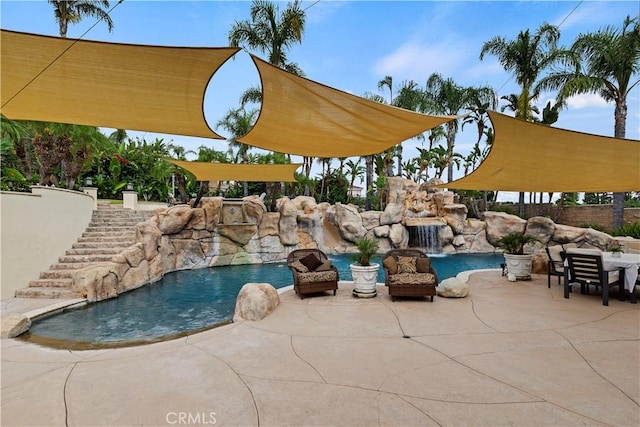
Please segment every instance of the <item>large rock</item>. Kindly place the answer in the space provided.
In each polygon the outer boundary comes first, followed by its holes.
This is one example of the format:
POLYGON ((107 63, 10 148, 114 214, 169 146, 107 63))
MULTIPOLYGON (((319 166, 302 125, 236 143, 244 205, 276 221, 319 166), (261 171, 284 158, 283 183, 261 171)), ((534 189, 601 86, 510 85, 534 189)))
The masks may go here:
POLYGON ((245 320, 257 321, 262 319, 275 310, 280 302, 279 296, 276 289, 270 284, 266 283, 247 283, 241 289, 237 297, 233 321, 238 322, 245 320))
POLYGON ((445 205, 442 209, 444 219, 454 232, 456 234, 461 234, 465 230, 466 224, 466 220, 468 211, 467 207, 463 204, 451 204, 449 205, 445 205))
POLYGON ((206 229, 212 232, 218 222, 223 202, 223 197, 205 197, 199 202, 198 206, 204 210, 206 218, 206 229))
POLYGON ((399 248, 403 249, 408 247, 409 237, 409 233, 407 229, 403 225, 399 224, 393 224, 390 229, 389 235, 389 239, 391 243, 394 248, 399 248))
POLYGON ((603 232, 589 228, 584 232, 583 240, 587 245, 598 248, 605 251, 612 240, 611 236, 603 232))
POLYGON ((554 242, 562 244, 567 243, 574 243, 580 241, 583 237, 586 231, 586 229, 570 226, 559 224, 555 224, 555 230, 552 239, 554 242))
POLYGON ((380 226, 380 219, 383 212, 377 211, 366 211, 361 213, 360 214, 363 225, 366 230, 370 230, 380 226))
POLYGON ((258 196, 252 195, 243 198, 242 203, 242 209, 246 220, 255 224, 260 224, 264 215, 267 211, 266 207, 262 200, 258 196))
POLYGON ((10 315, 3 315, 1 318, 1 338, 13 338, 18 336, 27 331, 31 327, 31 322, 29 318, 21 314, 12 314, 10 315))
POLYGON ((555 229, 555 225, 553 221, 549 218, 537 216, 531 218, 527 221, 525 235, 534 237, 537 241, 541 243, 545 246, 550 242, 553 236, 555 229))
POLYGON ((293 201, 296 206, 296 208, 306 214, 312 214, 318 211, 318 205, 316 200, 312 197, 308 196, 298 196, 293 199, 293 201))
POLYGON ((286 246, 296 245, 298 243, 297 238, 297 209, 295 203, 288 198, 285 197, 278 199, 277 204, 280 214, 279 225, 279 234, 281 243, 286 246))
POLYGON ((164 234, 173 234, 181 232, 189 222, 193 214, 193 210, 190 206, 180 205, 168 209, 163 212, 158 212, 158 229, 164 234))
POLYGON ((413 191, 418 191, 419 185, 413 181, 399 177, 387 177, 388 195, 387 203, 394 203, 403 204, 405 198, 407 194, 413 191))
POLYGON ((384 211, 380 217, 380 225, 389 225, 401 223, 403 219, 405 210, 404 206, 400 204, 396 203, 388 203, 384 211))
POLYGON ((144 253, 145 259, 150 259, 157 255, 161 237, 163 235, 162 231, 151 222, 147 221, 136 225, 136 241, 141 243, 144 253))
POLYGON ((466 297, 469 293, 469 286, 467 283, 460 280, 456 278, 448 278, 439 283, 436 289, 437 295, 441 297, 452 298, 462 298, 466 297))
POLYGON ((340 234, 343 239, 354 243, 359 238, 364 237, 367 231, 363 224, 362 219, 357 209, 354 205, 345 205, 340 203, 336 203, 334 221, 339 230, 340 234))
POLYGON ((501 212, 488 211, 484 213, 484 219, 486 223, 486 231, 487 239, 493 246, 497 246, 497 241, 508 233, 515 232, 519 232, 524 233, 526 227, 527 221, 517 216, 501 212))

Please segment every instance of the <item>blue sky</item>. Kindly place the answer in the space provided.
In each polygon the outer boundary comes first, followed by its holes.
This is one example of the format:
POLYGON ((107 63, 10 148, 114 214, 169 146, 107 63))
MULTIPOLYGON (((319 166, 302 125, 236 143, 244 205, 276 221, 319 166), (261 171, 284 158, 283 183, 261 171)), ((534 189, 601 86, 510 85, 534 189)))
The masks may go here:
MULTIPOLYGON (((430 74, 437 72, 463 86, 491 85, 501 96, 518 92, 518 86, 492 55, 480 62, 479 55, 483 43, 498 35, 512 41, 523 30, 535 31, 544 22, 561 26, 561 45, 570 45, 579 33, 592 32, 608 24, 620 28, 626 15, 640 15, 640 1, 390 1, 303 1, 307 14, 303 43, 290 49, 289 59, 299 64, 307 78, 356 95, 372 92, 388 97, 388 91, 379 92, 376 83, 387 75, 392 75, 395 86, 411 78, 423 87, 430 74)), ((85 35, 85 39, 139 44, 226 47, 228 32, 235 21, 249 19, 250 1, 152 1, 126 0, 113 9, 114 31, 109 33, 104 24, 98 24, 85 35)), ((241 52, 214 76, 206 96, 205 115, 211 127, 231 108, 237 107, 239 96, 247 86, 259 84, 258 74, 245 53, 241 52)), ((555 127, 613 137, 615 107, 594 95, 571 98, 568 108, 562 111, 555 127)), ((1 0, 1 28, 57 36, 58 28, 50 5, 45 1, 23 1, 1 0)), ((203 144, 219 150, 226 150, 226 142, 169 135, 130 133, 150 139, 161 137, 194 151, 203 144)), ((640 140, 640 88, 636 87, 628 99, 627 138, 640 140)), ((475 141, 475 132, 459 133, 456 143, 457 151, 466 155, 475 141)), ((94 24, 90 18, 69 27, 68 38, 81 37, 94 24)), ((403 143, 405 159, 416 155, 420 142, 414 140, 403 143)), ((546 94, 536 105, 543 107, 553 94, 546 94)), ((282 10, 287 2, 277 2, 282 10)))

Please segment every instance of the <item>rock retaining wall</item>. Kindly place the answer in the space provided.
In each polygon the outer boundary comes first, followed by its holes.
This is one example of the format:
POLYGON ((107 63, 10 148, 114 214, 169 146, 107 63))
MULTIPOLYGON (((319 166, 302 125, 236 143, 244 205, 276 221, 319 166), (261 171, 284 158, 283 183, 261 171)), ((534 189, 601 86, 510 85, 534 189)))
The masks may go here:
POLYGON ((389 202, 384 211, 361 212, 353 205, 318 203, 311 197, 282 198, 277 201, 278 212, 270 213, 258 196, 246 197, 241 204, 243 223, 219 222, 224 202, 221 197, 203 198, 197 207, 182 205, 156 210, 152 218, 136 226, 136 243, 107 263, 79 270, 73 278, 73 287, 91 301, 99 301, 159 280, 168 272, 218 266, 275 262, 285 261, 290 251, 303 248, 317 248, 331 254, 355 252, 354 241, 364 235, 379 241, 379 252, 383 253, 392 248, 406 248, 409 243, 408 226, 432 221, 440 225, 438 233, 445 253, 490 253, 498 251, 495 244, 502 236, 515 230, 536 237, 536 242, 527 249, 534 254, 534 273, 547 273, 545 246, 576 242, 578 246, 605 249, 612 239, 609 235, 593 230, 555 224, 549 218, 535 217, 525 220, 513 215, 499 212, 486 212, 482 220, 468 219, 465 205, 455 204, 452 192, 434 190, 400 178, 389 178, 389 202))

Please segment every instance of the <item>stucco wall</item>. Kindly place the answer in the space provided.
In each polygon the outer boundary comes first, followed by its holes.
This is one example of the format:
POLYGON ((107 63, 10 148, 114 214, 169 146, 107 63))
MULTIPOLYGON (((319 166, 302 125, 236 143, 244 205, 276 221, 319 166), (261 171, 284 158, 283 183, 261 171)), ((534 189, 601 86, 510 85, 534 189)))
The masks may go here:
POLYGON ((0 223, 1 227, 0 244, 0 276, 1 298, 13 297, 16 290, 28 286, 29 281, 38 278, 41 271, 45 271, 72 246, 86 229, 91 220, 94 204, 93 197, 80 192, 54 188, 34 186, 31 193, 0 192, 0 223))

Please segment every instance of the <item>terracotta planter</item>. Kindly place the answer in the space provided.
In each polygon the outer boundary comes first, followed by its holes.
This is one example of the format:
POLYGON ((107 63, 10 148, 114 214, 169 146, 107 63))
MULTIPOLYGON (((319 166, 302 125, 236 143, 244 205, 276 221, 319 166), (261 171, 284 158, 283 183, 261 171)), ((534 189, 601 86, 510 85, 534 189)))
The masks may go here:
POLYGON ((519 255, 504 253, 504 257, 506 262, 508 275, 513 274, 516 280, 531 280, 532 254, 519 255))
POLYGON ((376 287, 378 272, 380 265, 378 264, 372 264, 369 266, 363 266, 354 263, 350 265, 354 286, 354 290, 353 292, 355 296, 364 297, 374 297, 377 293, 376 287))

